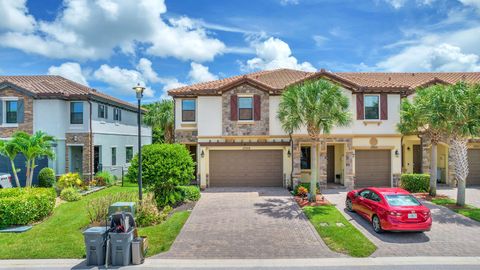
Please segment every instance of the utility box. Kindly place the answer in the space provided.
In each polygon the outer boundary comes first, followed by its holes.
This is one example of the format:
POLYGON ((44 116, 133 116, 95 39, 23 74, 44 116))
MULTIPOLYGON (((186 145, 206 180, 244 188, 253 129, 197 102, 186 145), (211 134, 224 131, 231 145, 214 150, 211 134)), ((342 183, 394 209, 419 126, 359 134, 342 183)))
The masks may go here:
POLYGON ((109 206, 108 212, 108 216, 110 216, 115 213, 118 212, 126 212, 131 213, 134 217, 135 215, 135 203, 133 202, 117 202, 109 206))
POLYGON ((105 255, 106 249, 105 245, 107 228, 103 227, 91 227, 83 232, 85 243, 86 249, 86 253, 87 265, 95 265, 97 266, 105 264, 105 255))
POLYGON ((131 260, 131 245, 133 238, 133 229, 128 232, 124 233, 115 233, 109 232, 110 242, 111 265, 116 266, 125 266, 130 264, 131 260))

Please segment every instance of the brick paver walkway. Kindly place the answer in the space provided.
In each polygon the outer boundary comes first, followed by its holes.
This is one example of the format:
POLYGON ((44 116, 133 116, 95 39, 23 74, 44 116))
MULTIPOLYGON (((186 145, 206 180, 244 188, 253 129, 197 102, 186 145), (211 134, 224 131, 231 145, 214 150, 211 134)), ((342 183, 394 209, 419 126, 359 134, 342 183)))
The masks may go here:
POLYGON ((168 252, 155 256, 159 258, 177 258, 188 259, 201 258, 206 259, 237 258, 257 258, 261 259, 276 258, 296 258, 335 257, 340 255, 330 251, 318 235, 313 227, 286 190, 281 188, 211 188, 202 193, 202 197, 196 205, 181 232, 168 252))
POLYGON ((373 242, 379 248, 372 256, 376 257, 389 256, 480 256, 480 223, 455 213, 449 209, 426 202, 425 205, 431 209, 433 221, 432 230, 424 233, 389 233, 377 234, 371 229, 371 224, 357 214, 344 211, 345 205, 346 192, 341 190, 327 190, 323 192, 329 201, 336 204, 337 208, 346 216, 348 220, 373 242))

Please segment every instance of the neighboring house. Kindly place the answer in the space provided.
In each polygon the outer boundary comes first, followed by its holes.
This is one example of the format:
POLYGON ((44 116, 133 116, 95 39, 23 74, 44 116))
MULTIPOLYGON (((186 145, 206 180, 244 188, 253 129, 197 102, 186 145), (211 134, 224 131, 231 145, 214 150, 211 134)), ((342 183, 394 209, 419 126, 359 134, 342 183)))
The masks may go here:
MULTIPOLYGON (((128 165, 132 157, 137 151, 137 106, 107 95, 59 76, 0 76, 0 138, 10 138, 14 132, 21 130, 31 133, 41 130, 57 138, 53 148, 57 157, 53 160, 43 160, 39 167, 49 166, 54 169, 57 175, 67 172, 77 172, 87 179, 94 173, 100 170, 107 170, 118 176, 122 175, 122 168, 128 165)), ((142 144, 151 144, 151 127, 142 126, 142 144)), ((0 166, 0 171, 10 170, 10 167, 3 156, 0 166)), ((132 97, 136 93, 132 89, 132 97)), ((21 162, 21 157, 17 158, 21 162)))
MULTIPOLYGON (((337 184, 349 188, 369 186, 397 186, 401 174, 405 172, 429 172, 429 148, 416 136, 401 136, 396 127, 400 119, 400 103, 403 98, 412 97, 416 88, 438 83, 453 83, 463 80, 470 83, 480 83, 480 73, 334 73, 323 70, 316 72, 306 72, 286 69, 270 70, 182 87, 168 91, 175 101, 175 131, 176 141, 187 145, 197 160, 197 177, 202 187, 229 186, 289 186, 309 181, 311 170, 311 140, 304 128, 292 134, 293 142, 290 146, 289 135, 282 130, 277 114, 282 92, 288 86, 302 81, 323 78, 338 84, 350 101, 351 125, 345 128, 334 128, 330 134, 325 135, 326 143, 321 146, 318 155, 320 159, 319 175, 321 187, 337 184)), ((480 184, 480 141, 472 140, 469 151, 471 166, 468 184, 480 184)), ((438 152, 438 163, 441 173, 441 181, 454 185, 448 145, 443 143, 438 152)))

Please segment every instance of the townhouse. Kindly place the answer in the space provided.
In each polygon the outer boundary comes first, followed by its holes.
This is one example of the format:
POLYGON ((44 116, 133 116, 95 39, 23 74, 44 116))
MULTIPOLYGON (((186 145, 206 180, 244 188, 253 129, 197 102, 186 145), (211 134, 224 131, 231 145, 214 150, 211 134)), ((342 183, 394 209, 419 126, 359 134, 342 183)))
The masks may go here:
MULTIPOLYGON (((414 136, 401 136, 396 127, 400 119, 400 105, 403 98, 413 98, 416 88, 439 83, 450 84, 460 81, 471 83, 480 83, 480 73, 371 73, 331 72, 324 70, 309 72, 286 69, 269 70, 182 87, 168 91, 175 101, 175 131, 176 141, 187 145, 197 162, 197 179, 202 187, 255 186, 276 186, 291 187, 300 182, 309 182, 312 167, 311 160, 313 154, 319 157, 319 184, 323 188, 328 185, 344 186, 349 189, 367 186, 397 186, 402 173, 429 172, 429 147, 427 140, 414 136), (282 92, 290 85, 320 78, 329 80, 339 85, 344 94, 350 100, 351 124, 347 127, 335 127, 330 134, 325 134, 323 142, 316 153, 312 153, 311 146, 312 142, 304 127, 290 136, 283 130, 277 114, 282 92)), ((439 182, 455 185, 447 141, 443 141, 438 152, 439 182)), ((480 141, 472 139, 469 145, 470 174, 467 180, 468 184, 480 184, 480 141)))
MULTIPOLYGON (((56 156, 55 160, 41 159, 36 163, 40 166, 34 172, 39 173, 41 167, 52 167, 58 175, 68 172, 78 172, 87 180, 98 171, 107 170, 118 176, 122 175, 122 169, 128 165, 134 154, 138 151, 137 144, 137 106, 102 93, 96 90, 74 82, 59 76, 44 76, 0 76, 0 139, 7 139, 15 132, 20 130, 31 133, 41 130, 56 138, 54 149, 56 156)), ((142 126, 142 144, 151 144, 151 127, 142 126)), ((10 173, 11 169, 5 157, 0 157, 0 171, 10 173)), ((24 163, 23 158, 18 156, 16 160, 18 168, 22 168, 24 163)), ((20 173, 20 179, 24 181, 24 169, 20 173)))

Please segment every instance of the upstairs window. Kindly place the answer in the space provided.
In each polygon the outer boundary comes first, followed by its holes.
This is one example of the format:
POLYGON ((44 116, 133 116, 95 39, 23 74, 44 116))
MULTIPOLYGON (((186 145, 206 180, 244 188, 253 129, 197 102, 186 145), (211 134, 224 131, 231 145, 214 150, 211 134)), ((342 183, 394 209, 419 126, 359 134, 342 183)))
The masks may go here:
POLYGON ((18 112, 18 102, 16 101, 6 101, 6 123, 10 123, 14 124, 18 123, 18 116, 17 118, 18 112))
POLYGON ((253 98, 251 97, 239 97, 238 100, 238 110, 239 120, 253 120, 253 98))
POLYGON ((130 163, 131 159, 132 161, 133 155, 133 147, 131 146, 127 146, 126 149, 126 163, 130 163))
POLYGON ((365 119, 370 120, 378 120, 380 119, 379 108, 379 104, 380 100, 379 95, 365 95, 364 98, 364 111, 365 119))
POLYGON ((182 101, 182 121, 185 122, 195 122, 195 111, 196 107, 195 100, 191 99, 185 99, 183 100, 182 101))
POLYGON ((100 118, 107 119, 108 117, 108 110, 107 106, 103 104, 99 104, 98 107, 98 117, 100 118))
POLYGON ((71 102, 70 105, 70 123, 73 124, 83 124, 83 102, 71 102))
POLYGON ((117 108, 114 108, 113 111, 113 115, 114 121, 121 121, 121 109, 117 108))
POLYGON ((301 149, 301 169, 303 169, 307 170, 311 169, 311 147, 309 146, 302 146, 301 149))

